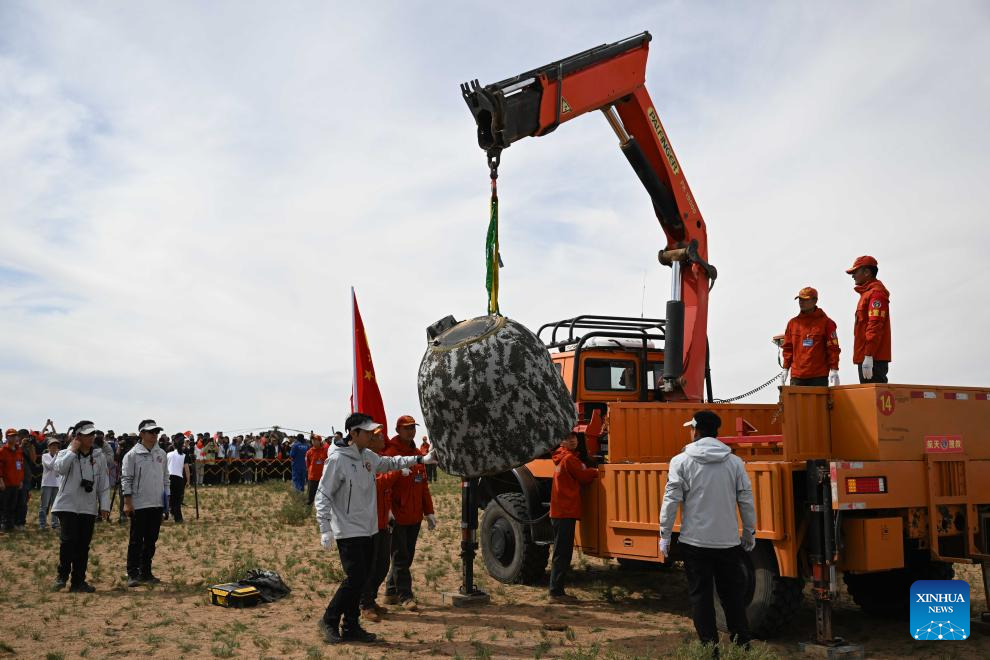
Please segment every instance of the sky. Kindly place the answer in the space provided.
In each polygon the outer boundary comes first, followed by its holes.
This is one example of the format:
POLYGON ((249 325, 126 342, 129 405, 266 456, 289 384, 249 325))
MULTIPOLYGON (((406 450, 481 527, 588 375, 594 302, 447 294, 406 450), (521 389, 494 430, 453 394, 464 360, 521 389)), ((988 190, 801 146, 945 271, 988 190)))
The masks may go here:
MULTIPOLYGON (((843 382, 853 382, 852 321, 857 295, 844 271, 861 253, 875 256, 891 296, 894 383, 990 386, 988 328, 990 169, 990 7, 984 2, 787 2, 527 3, 389 2, 125 2, 81 3, 0 2, 0 426, 40 428, 50 416, 60 430, 83 417, 120 432, 151 416, 171 431, 233 431, 277 425, 319 432, 341 427, 349 409, 351 378, 350 287, 356 289, 389 418, 420 413, 415 382, 429 324, 449 314, 461 320, 486 313, 484 245, 488 216, 488 170, 458 84, 476 78, 488 84, 583 50, 648 30, 653 35, 646 84, 709 229, 710 261, 720 270, 709 308, 715 396, 742 394, 780 371, 771 339, 798 310, 793 296, 805 285, 819 289, 821 307, 839 324, 843 382)), ((648 200, 600 113, 593 113, 505 150, 500 170, 501 311, 530 327, 586 313, 663 316, 670 274, 655 259, 665 242, 648 200)), ((774 401, 773 387, 746 401, 774 401)))

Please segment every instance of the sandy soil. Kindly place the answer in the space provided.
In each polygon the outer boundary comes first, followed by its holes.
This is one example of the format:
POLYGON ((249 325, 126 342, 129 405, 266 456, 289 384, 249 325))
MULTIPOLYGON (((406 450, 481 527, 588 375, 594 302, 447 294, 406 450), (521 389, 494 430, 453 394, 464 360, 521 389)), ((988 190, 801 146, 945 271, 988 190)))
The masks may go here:
MULTIPOLYGON (((99 589, 93 594, 50 593, 57 565, 57 533, 36 530, 36 513, 27 532, 0 535, 0 600, 5 622, 0 637, 0 658, 152 657, 187 658, 216 657, 311 658, 347 656, 395 658, 413 656, 528 658, 693 657, 699 655, 686 605, 686 585, 682 570, 621 572, 614 563, 577 556, 569 590, 581 599, 575 606, 546 605, 543 588, 502 585, 487 576, 478 557, 479 585, 492 594, 492 605, 463 611, 443 606, 441 592, 456 591, 459 584, 459 501, 456 481, 443 475, 434 490, 440 524, 435 532, 422 531, 414 574, 420 613, 393 610, 385 621, 365 626, 385 640, 379 644, 330 647, 323 643, 315 626, 341 574, 337 557, 321 551, 313 518, 295 521, 298 508, 290 502, 284 483, 200 488, 200 520, 196 520, 189 491, 186 524, 163 523, 154 570, 164 581, 161 586, 128 589, 123 585, 127 530, 115 523, 97 525, 92 548, 89 580, 99 589), (283 601, 243 611, 210 606, 205 585, 228 580, 252 565, 278 570, 295 591, 283 601)), ((833 614, 836 633, 866 646, 867 657, 990 657, 990 629, 975 624, 972 638, 964 642, 915 642, 908 635, 908 622, 870 619, 843 596, 833 614)), ((808 593, 789 633, 757 648, 749 657, 797 656, 797 643, 813 637, 814 612, 808 593)), ((971 581, 974 615, 986 610, 978 568, 957 566, 957 575, 971 581)))

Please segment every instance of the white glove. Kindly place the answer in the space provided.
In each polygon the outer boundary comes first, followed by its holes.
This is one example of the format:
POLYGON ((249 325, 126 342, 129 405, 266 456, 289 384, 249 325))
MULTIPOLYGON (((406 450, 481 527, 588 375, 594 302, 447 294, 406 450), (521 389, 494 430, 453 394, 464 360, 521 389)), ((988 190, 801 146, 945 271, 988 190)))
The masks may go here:
POLYGON ((749 552, 755 548, 756 542, 753 531, 754 530, 744 529, 741 536, 741 545, 744 551, 749 552))
POLYGON ((867 380, 871 380, 873 376, 873 369, 874 361, 872 356, 865 356, 862 363, 861 367, 863 378, 867 380))
POLYGON ((321 546, 325 549, 323 550, 332 551, 334 540, 333 534, 330 532, 325 532, 321 534, 321 546))
POLYGON ((839 379, 839 374, 838 370, 834 369, 829 371, 828 380, 829 386, 834 387, 838 386, 840 384, 839 379))
POLYGON ((785 369, 781 378, 781 386, 788 386, 790 382, 790 368, 785 369))
POLYGON ((428 528, 431 531, 435 529, 437 525, 436 518, 434 514, 427 514, 425 517, 427 522, 428 528))
POLYGON ((400 472, 401 472, 402 476, 408 476, 411 474, 411 470, 408 468, 402 468, 400 472))
POLYGON ((670 538, 664 538, 661 536, 659 540, 659 549, 661 553, 665 557, 669 554, 670 546, 670 538))
POLYGON ((388 519, 390 523, 394 522, 395 520, 394 516, 392 511, 390 510, 388 514, 388 519))
POLYGON ((422 464, 435 464, 437 461, 432 450, 422 457, 422 464))

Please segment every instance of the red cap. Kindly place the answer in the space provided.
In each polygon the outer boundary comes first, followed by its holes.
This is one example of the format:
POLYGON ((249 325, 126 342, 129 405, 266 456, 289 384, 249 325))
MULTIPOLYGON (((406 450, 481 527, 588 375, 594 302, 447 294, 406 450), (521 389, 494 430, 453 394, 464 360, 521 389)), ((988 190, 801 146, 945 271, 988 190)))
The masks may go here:
POLYGON ((851 274, 861 267, 868 266, 878 267, 877 260, 871 256, 865 255, 857 258, 849 269, 845 270, 847 274, 851 274))
POLYGON ((795 299, 800 299, 804 300, 813 299, 818 300, 818 293, 816 289, 812 287, 803 287, 798 293, 795 299))
POLYGON ((416 420, 412 416, 404 415, 399 417, 396 423, 396 431, 403 427, 414 426, 418 426, 416 420))

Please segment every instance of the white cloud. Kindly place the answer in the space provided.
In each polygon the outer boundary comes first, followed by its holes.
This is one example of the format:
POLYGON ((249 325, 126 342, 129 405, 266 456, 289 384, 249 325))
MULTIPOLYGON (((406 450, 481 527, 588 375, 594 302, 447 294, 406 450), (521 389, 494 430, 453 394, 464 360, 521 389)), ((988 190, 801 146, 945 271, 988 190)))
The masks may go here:
MULTIPOLYGON (((738 394, 774 373, 774 350, 768 342, 793 313, 793 292, 809 282, 821 290, 823 307, 838 321, 846 354, 842 377, 850 382, 852 293, 842 269, 859 253, 874 253, 892 295, 896 381, 987 385, 981 369, 990 352, 979 337, 989 318, 978 302, 988 278, 985 179, 990 138, 982 116, 988 103, 986 8, 979 3, 915 4, 732 7, 676 3, 654 8, 576 9, 564 19, 552 4, 524 22, 511 5, 498 13, 456 5, 354 7, 309 3, 272 6, 131 3, 123 6, 5 5, 0 11, 0 215, 0 355, 4 424, 20 426, 87 416, 120 430, 151 414, 174 428, 241 428, 275 423, 324 429, 342 422, 350 389, 349 285, 356 285, 389 414, 418 413, 415 376, 428 324, 451 312, 460 318, 484 313, 484 237, 487 221, 487 171, 457 85, 474 76, 486 83, 646 28, 654 32, 647 83, 709 226, 711 257, 722 275, 713 293, 710 320, 717 395, 738 394)), ((580 313, 639 314, 645 270, 647 315, 661 315, 669 280, 654 258, 664 241, 646 198, 599 117, 589 116, 505 151, 499 184, 502 202, 502 310, 531 326, 580 313)))

